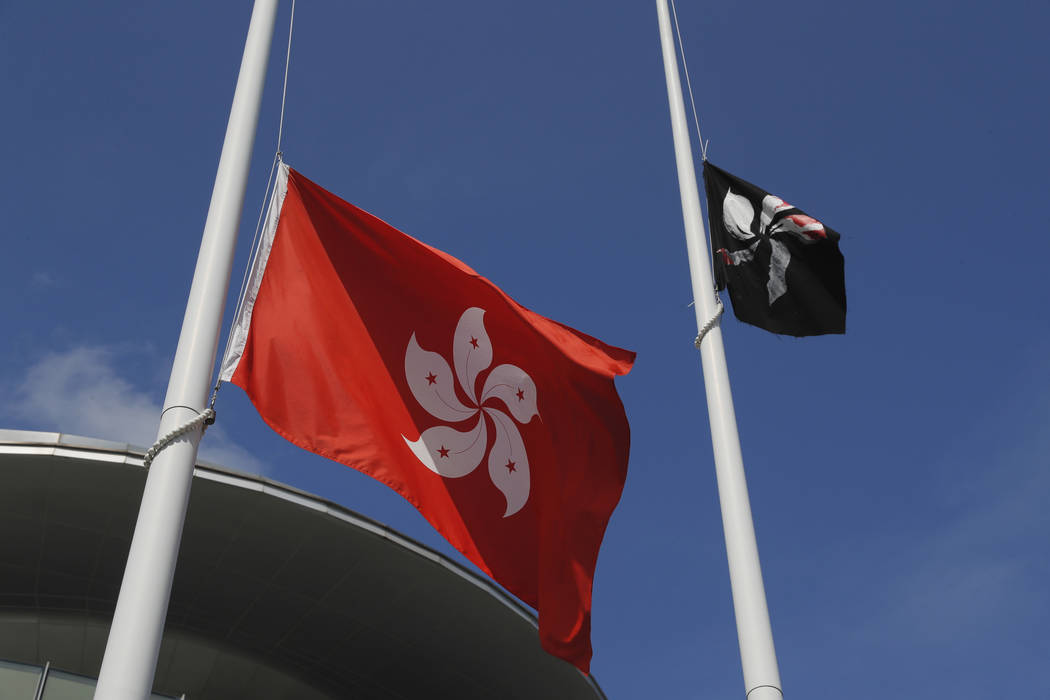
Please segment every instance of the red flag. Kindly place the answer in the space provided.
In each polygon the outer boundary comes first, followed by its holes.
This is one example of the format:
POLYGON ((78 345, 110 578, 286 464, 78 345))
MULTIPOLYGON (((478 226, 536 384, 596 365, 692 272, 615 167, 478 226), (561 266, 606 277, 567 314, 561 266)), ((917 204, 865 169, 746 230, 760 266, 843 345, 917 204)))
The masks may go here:
POLYGON ((409 237, 283 166, 263 239, 220 377, 244 388, 264 420, 290 442, 359 470, 388 485, 412 503, 449 542, 510 592, 539 611, 540 640, 545 649, 587 671, 591 657, 590 616, 592 582, 600 541, 625 482, 630 430, 612 378, 630 371, 634 355, 527 310, 459 260, 409 237))

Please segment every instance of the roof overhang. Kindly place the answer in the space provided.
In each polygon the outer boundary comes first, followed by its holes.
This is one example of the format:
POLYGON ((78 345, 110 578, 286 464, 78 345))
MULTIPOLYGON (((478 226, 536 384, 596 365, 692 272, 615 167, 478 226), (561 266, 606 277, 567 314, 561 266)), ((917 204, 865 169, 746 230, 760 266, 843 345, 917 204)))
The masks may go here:
MULTIPOLYGON (((540 649, 533 613, 487 579, 379 523, 323 499, 264 478, 200 462, 196 468, 155 685, 157 692, 206 696, 222 687, 224 697, 276 697, 278 682, 260 683, 261 668, 329 696, 362 698, 477 697, 594 699, 605 697, 594 680, 540 649), (239 670, 243 690, 215 671, 217 654, 227 654, 239 670)), ((0 657, 31 663, 56 662, 54 650, 42 642, 41 624, 81 625, 83 649, 63 652, 66 670, 95 676, 119 587, 145 478, 141 449, 129 445, 54 433, 0 430, 0 618, 37 622, 36 642, 0 631, 0 657)))

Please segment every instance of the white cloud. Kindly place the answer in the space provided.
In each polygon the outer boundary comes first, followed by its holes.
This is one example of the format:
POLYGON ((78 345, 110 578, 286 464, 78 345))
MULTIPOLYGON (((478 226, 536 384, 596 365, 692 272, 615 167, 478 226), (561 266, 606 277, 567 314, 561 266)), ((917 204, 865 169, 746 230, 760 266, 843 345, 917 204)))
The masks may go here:
POLYGON ((37 428, 144 445, 152 444, 156 431, 160 404, 117 374, 115 353, 109 349, 98 347, 78 347, 63 353, 51 353, 42 357, 26 371, 25 378, 15 392, 15 400, 12 412, 17 417, 34 423, 37 428))
MULTIPOLYGON (((82 346, 63 352, 46 354, 27 369, 23 379, 13 390, 13 400, 4 409, 7 414, 34 429, 73 434, 146 446, 152 445, 156 435, 161 405, 159 398, 135 386, 121 375, 118 363, 122 352, 110 347, 82 346)), ((244 471, 263 474, 265 466, 247 450, 233 442, 218 425, 208 429, 199 453, 202 459, 244 471)))
POLYGON ((60 283, 58 279, 50 273, 42 270, 38 270, 33 273, 30 283, 33 288, 40 289, 45 289, 58 287, 60 283))

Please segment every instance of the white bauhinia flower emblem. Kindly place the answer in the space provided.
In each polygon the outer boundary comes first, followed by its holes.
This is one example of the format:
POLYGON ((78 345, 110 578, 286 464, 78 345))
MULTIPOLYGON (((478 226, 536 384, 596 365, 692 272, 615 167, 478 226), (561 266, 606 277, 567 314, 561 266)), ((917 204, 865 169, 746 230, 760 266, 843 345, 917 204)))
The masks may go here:
POLYGON ((747 197, 734 194, 729 190, 723 202, 723 221, 728 232, 740 242, 752 241, 747 248, 735 251, 719 250, 726 265, 737 265, 752 261, 760 242, 768 241, 771 247, 769 276, 767 284, 768 298, 770 305, 786 292, 786 271, 791 258, 789 249, 776 236, 789 235, 807 245, 826 239, 827 235, 822 224, 775 196, 767 195, 763 198, 758 237, 751 230, 755 215, 753 205, 747 197))
POLYGON ((408 446, 423 465, 444 477, 457 478, 473 472, 488 453, 488 467, 490 478, 507 500, 505 518, 519 511, 527 502, 530 488, 529 465, 524 443, 515 422, 525 424, 538 415, 535 384, 526 372, 514 365, 502 364, 489 370, 479 396, 476 386, 479 377, 492 363, 493 351, 483 323, 484 310, 473 306, 463 313, 454 332, 453 343, 454 378, 448 363, 441 354, 421 349, 413 332, 407 347, 405 361, 406 379, 415 399, 434 418, 451 423, 474 421, 473 427, 460 431, 448 425, 439 425, 424 430, 416 442, 402 436, 408 446), (455 378, 470 404, 465 406, 455 394, 455 378), (494 437, 489 451, 488 422, 492 425, 494 437), (498 401, 502 403, 510 414, 492 404, 498 401))

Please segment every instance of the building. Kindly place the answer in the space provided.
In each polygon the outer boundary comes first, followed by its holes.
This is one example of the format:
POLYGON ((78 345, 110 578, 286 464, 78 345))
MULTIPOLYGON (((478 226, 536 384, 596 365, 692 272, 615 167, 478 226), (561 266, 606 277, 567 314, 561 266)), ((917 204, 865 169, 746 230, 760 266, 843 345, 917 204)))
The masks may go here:
MULTIPOLYGON (((277 699, 549 698, 589 700, 605 698, 596 681, 540 650, 533 614, 488 580, 383 525, 330 502, 267 479, 200 462, 196 470, 154 687, 155 696, 190 700, 277 699)), ((0 699, 72 700, 92 697, 144 483, 143 450, 123 444, 53 433, 0 430, 0 699)))

